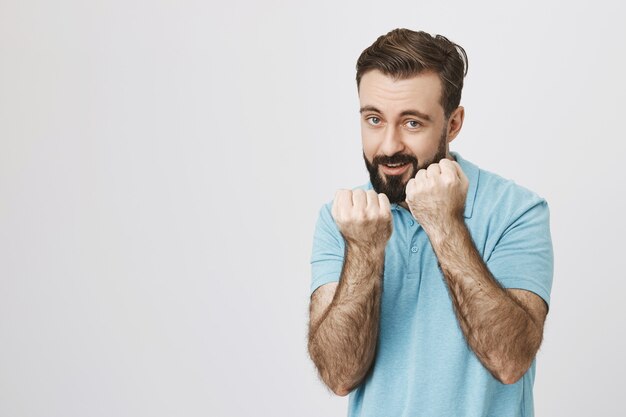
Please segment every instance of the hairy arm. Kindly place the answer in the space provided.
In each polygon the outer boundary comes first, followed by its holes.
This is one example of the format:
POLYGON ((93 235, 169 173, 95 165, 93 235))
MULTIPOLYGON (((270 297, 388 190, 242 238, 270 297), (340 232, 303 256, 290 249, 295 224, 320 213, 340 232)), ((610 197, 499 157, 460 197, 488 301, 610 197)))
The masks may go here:
POLYGON ((502 383, 511 384, 519 380, 529 368, 542 341, 543 327, 548 308, 539 296, 529 291, 521 290, 506 290, 494 278, 476 248, 463 218, 463 209, 468 186, 467 178, 457 163, 443 158, 438 164, 432 164, 426 169, 421 169, 407 185, 407 203, 412 213, 427 233, 446 281, 459 324, 469 345, 486 368, 502 383))
POLYGON ((431 231, 429 237, 447 284, 459 324, 469 345, 486 368, 502 383, 509 384, 517 382, 529 368, 541 344, 544 324, 547 308, 543 300, 533 293, 522 290, 505 290, 493 277, 478 252, 462 219, 458 219, 447 223, 436 231, 431 231))
POLYGON ((311 298, 308 348, 310 355, 318 370, 323 381, 338 395, 345 395, 362 381, 374 360, 378 333, 382 280, 386 245, 392 233, 392 217, 388 198, 371 190, 340 190, 336 195, 331 213, 345 242, 344 262, 338 285, 328 284, 317 289, 311 298))
POLYGON ((313 295, 311 300, 308 348, 311 357, 318 369, 322 380, 338 395, 346 395, 362 381, 370 367, 374 357, 377 342, 384 256, 384 251, 363 249, 347 245, 344 265, 339 284, 328 284, 319 288, 313 295))

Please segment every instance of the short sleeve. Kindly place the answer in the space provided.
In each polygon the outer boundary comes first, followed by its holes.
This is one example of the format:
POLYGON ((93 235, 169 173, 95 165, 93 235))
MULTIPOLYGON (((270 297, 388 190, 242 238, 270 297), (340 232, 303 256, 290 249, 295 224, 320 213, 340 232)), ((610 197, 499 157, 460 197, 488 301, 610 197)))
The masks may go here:
POLYGON ((542 199, 537 199, 532 203, 513 215, 508 225, 500 238, 486 263, 492 274, 505 288, 513 288, 531 291, 540 296, 549 307, 553 275, 553 250, 549 222, 549 209, 546 201, 542 199))
POLYGON ((342 270, 345 251, 345 244, 343 238, 336 225, 331 213, 331 203, 327 203, 321 208, 315 229, 313 240, 311 260, 311 272, 312 276, 311 285, 311 295, 320 286, 332 282, 338 282, 342 270))

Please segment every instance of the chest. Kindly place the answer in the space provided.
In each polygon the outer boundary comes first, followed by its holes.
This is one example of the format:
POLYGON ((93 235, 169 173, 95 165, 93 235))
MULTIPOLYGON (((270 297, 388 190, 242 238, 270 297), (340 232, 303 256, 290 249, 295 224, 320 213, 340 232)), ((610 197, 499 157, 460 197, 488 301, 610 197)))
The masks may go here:
MULTIPOLYGON (((427 235, 423 228, 418 224, 408 210, 401 209, 393 212, 394 227, 392 236, 386 248, 383 284, 382 313, 382 320, 391 323, 396 321, 405 322, 412 319, 421 320, 428 316, 432 320, 444 322, 455 319, 454 313, 444 277, 438 265, 438 261, 427 235)), ((483 255, 484 244, 476 241, 479 252, 483 255)), ((472 234, 473 224, 469 220, 467 224, 472 234)), ((480 233, 476 233, 477 237, 482 240, 480 233)))

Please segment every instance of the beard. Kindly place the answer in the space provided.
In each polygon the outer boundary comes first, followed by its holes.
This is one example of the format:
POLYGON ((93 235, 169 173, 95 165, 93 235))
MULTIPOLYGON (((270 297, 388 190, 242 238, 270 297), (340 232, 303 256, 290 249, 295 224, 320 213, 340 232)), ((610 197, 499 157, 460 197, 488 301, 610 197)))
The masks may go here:
POLYGON ((409 154, 397 153, 391 156, 379 155, 374 157, 371 164, 363 152, 365 164, 370 176, 370 180, 374 190, 378 193, 385 193, 391 204, 404 202, 406 198, 406 186, 409 180, 414 177, 419 170, 426 168, 433 163, 436 163, 447 156, 447 136, 445 130, 441 136, 439 146, 436 153, 431 159, 424 161, 420 161, 414 156, 409 154), (411 163, 410 173, 404 181, 403 179, 407 172, 398 175, 393 175, 381 174, 379 167, 382 164, 406 164, 411 163))

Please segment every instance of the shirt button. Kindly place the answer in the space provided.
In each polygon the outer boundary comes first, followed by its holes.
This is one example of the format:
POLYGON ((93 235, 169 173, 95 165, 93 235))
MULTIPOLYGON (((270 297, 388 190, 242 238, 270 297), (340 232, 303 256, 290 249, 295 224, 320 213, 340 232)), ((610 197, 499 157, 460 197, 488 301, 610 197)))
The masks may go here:
POLYGON ((410 226, 413 226, 415 222, 413 221, 415 220, 410 220, 409 223, 410 226))
POLYGON ((418 247, 417 246, 413 246, 412 248, 411 246, 411 251, 412 253, 416 253, 418 251, 418 247))

